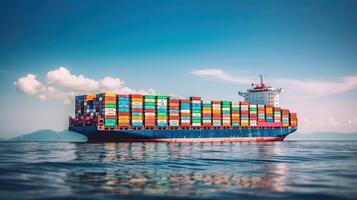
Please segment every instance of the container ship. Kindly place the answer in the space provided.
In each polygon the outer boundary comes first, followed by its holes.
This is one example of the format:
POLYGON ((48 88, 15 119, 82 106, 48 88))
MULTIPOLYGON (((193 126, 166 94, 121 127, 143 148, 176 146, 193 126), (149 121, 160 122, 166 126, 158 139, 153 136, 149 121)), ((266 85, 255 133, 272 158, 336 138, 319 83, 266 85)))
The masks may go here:
POLYGON ((210 142, 281 141, 289 134, 297 130, 297 114, 279 106, 279 95, 283 89, 276 89, 265 84, 263 76, 260 76, 260 84, 252 84, 252 88, 238 94, 243 97, 245 101, 220 101, 216 100, 210 101, 204 100, 200 97, 192 97, 184 99, 161 95, 123 94, 118 94, 111 92, 107 92, 94 95, 88 94, 75 97, 75 116, 69 118, 69 130, 77 132, 86 136, 89 142, 210 142))

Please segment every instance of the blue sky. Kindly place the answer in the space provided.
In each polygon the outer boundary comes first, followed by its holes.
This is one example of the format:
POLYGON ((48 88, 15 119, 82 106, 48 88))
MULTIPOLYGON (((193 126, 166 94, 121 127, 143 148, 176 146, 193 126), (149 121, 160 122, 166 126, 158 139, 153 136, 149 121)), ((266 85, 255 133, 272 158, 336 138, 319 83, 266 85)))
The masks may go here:
POLYGON ((250 84, 237 79, 244 78, 253 79, 260 74, 266 75, 275 86, 286 89, 282 97, 282 105, 301 113, 300 118, 302 129, 306 132, 331 130, 344 132, 357 131, 356 89, 357 63, 357 26, 356 1, 330 1, 326 0, 294 1, 190 1, 186 0, 154 1, 38 1, 1 1, 0 9, 0 89, 2 93, 1 98, 0 137, 9 137, 43 128, 62 129, 66 127, 67 116, 73 111, 72 104, 63 104, 61 97, 48 97, 44 100, 40 100, 37 94, 32 95, 17 89, 13 83, 28 74, 34 74, 39 82, 46 87, 50 86, 65 92, 71 92, 75 85, 67 85, 60 81, 48 83, 47 73, 63 66, 74 76, 81 74, 89 79, 99 81, 106 77, 119 78, 121 86, 136 90, 153 88, 157 93, 184 96, 196 95, 208 98, 239 100, 235 92, 247 88, 250 84), (224 76, 198 74, 192 72, 209 69, 220 70, 224 76), (329 126, 324 125, 327 121, 331 122, 329 126), (332 117, 325 118, 330 113, 332 117))

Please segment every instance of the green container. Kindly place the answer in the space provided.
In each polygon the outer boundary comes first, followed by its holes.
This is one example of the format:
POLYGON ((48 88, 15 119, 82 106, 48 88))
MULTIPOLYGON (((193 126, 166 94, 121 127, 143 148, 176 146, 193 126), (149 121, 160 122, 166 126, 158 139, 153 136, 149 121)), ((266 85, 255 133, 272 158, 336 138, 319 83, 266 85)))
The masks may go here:
POLYGON ((201 112, 202 111, 192 110, 191 112, 196 114, 200 114, 201 112))
POLYGON ((231 102, 229 101, 222 101, 222 103, 221 101, 222 105, 231 105, 231 102))
POLYGON ((144 106, 155 106, 155 103, 153 102, 146 102, 145 101, 144 106))
POLYGON ((167 99, 169 97, 165 96, 157 96, 157 99, 167 99))
POLYGON ((240 110, 239 107, 232 107, 232 111, 239 111, 240 110))
POLYGON ((192 119, 191 122, 194 123, 201 123, 201 120, 199 119, 192 119))
POLYGON ((237 122, 234 122, 233 121, 232 126, 238 126, 241 125, 237 122))
POLYGON ((157 116, 167 116, 167 112, 159 112, 158 111, 157 116))
POLYGON ((112 123, 116 124, 116 119, 105 119, 104 121, 105 125, 107 123, 112 123))
POLYGON ((145 94, 144 99, 155 99, 155 96, 151 95, 146 95, 145 94))
POLYGON ((105 104, 105 108, 116 108, 116 104, 105 104))

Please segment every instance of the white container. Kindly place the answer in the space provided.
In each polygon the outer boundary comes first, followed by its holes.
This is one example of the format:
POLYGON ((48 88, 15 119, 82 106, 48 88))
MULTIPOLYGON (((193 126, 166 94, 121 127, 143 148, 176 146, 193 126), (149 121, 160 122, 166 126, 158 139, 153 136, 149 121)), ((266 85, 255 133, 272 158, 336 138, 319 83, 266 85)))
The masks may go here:
POLYGON ((212 123, 212 120, 202 120, 204 124, 205 123, 212 123))
POLYGON ((190 110, 182 110, 179 112, 184 113, 190 113, 190 110))
POLYGON ((201 117, 201 114, 197 113, 192 113, 192 116, 197 117, 201 117))
POLYGON ((155 116, 155 113, 151 113, 145 112, 144 115, 147 116, 155 116))
POLYGON ((105 112, 105 115, 109 115, 113 116, 116 115, 116 112, 105 112))
POLYGON ((131 120, 132 123, 142 123, 144 121, 142 120, 131 120))
POLYGON ((148 102, 155 103, 155 99, 144 99, 144 102, 148 102))
POLYGON ((192 121, 190 120, 181 120, 181 123, 190 123, 192 121))
POLYGON ((116 109, 114 108, 106 108, 104 109, 105 113, 110 112, 116 112, 116 109))

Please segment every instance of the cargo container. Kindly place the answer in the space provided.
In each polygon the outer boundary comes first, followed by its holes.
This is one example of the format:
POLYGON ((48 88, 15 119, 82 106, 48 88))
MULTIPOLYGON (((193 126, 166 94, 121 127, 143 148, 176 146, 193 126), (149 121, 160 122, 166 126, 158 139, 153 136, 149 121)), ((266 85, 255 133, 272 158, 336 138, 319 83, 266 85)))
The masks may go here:
POLYGON ((131 126, 134 127, 142 127, 143 125, 143 95, 139 94, 132 94, 130 95, 131 109, 131 126))
POLYGON ((212 125, 212 105, 211 101, 203 101, 202 104, 202 125, 205 127, 211 127, 212 125))
POLYGON ((258 105, 258 122, 265 122, 265 106, 263 105, 258 105))
POLYGON ((103 93, 96 95, 96 105, 98 109, 98 114, 103 117, 104 121, 104 126, 109 127, 116 127, 117 123, 117 112, 116 105, 117 107, 116 98, 116 93, 106 92, 104 93, 103 93))
POLYGON ((222 126, 225 127, 230 127, 231 125, 231 102, 229 101, 223 101, 221 102, 221 106, 222 112, 221 110, 222 118, 222 126))
POLYGON ((279 107, 275 107, 273 108, 274 118, 274 122, 281 122, 281 108, 279 107))
POLYGON ((118 126, 121 127, 129 127, 130 125, 130 99, 129 95, 117 95, 117 101, 118 109, 117 107, 118 117, 118 126))
POLYGON ((171 98, 169 100, 169 126, 172 127, 179 127, 180 125, 180 103, 179 99, 175 99, 171 98))
POLYGON ((255 104, 250 104, 249 107, 249 126, 254 127, 258 126, 257 125, 257 105, 255 104))
POLYGON ((180 123, 182 127, 190 127, 191 125, 191 113, 190 104, 190 100, 182 99, 180 101, 180 123))
POLYGON ((212 106, 212 124, 214 127, 218 127, 222 125, 222 116, 221 101, 213 101, 211 102, 212 106))
POLYGON ((231 109, 231 116, 232 126, 236 127, 239 126, 240 126, 240 107, 239 102, 232 102, 231 107, 232 111, 231 109))
POLYGON ((202 125, 201 107, 201 97, 190 97, 191 109, 191 125, 194 127, 198 127, 202 125))
POLYGON ((242 124, 239 124, 243 127, 245 127, 249 126, 249 103, 247 102, 240 102, 240 115, 241 119, 240 123, 242 124))
POLYGON ((295 113, 290 113, 289 117, 290 115, 290 126, 294 128, 296 128, 298 124, 297 118, 297 114, 295 113))
POLYGON ((287 109, 281 109, 281 118, 282 126, 284 127, 288 127, 290 123, 289 122, 289 110, 287 109))
POLYGON ((168 126, 168 97, 166 96, 157 96, 156 103, 156 108, 157 122, 157 126, 162 127, 168 126))
POLYGON ((271 105, 265 105, 265 112, 266 118, 266 122, 274 122, 273 113, 273 106, 271 105))
POLYGON ((155 105, 156 101, 156 96, 152 95, 145 95, 144 98, 144 126, 151 127, 155 127, 156 125, 156 109, 155 105))

